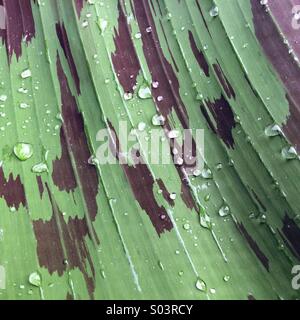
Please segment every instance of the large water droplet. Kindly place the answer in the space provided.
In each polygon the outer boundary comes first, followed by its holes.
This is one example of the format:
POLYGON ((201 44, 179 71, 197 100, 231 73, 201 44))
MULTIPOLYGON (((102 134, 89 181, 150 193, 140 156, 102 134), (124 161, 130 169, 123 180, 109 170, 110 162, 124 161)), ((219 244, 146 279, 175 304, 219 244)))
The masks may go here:
POLYGON ((33 149, 31 144, 25 143, 17 143, 14 147, 14 149, 13 150, 15 155, 19 160, 24 161, 30 159, 33 154, 33 149))

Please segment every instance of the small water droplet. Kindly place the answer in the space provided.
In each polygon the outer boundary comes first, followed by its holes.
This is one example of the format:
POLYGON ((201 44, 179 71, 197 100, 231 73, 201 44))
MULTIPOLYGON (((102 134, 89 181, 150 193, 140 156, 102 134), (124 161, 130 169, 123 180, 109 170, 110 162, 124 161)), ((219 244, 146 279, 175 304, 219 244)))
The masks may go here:
POLYGON ((32 70, 27 69, 25 70, 21 73, 21 77, 24 79, 28 78, 32 76, 31 71, 32 70))
POLYGON ((219 214, 219 216, 224 217, 228 216, 230 214, 230 210, 229 206, 225 205, 221 207, 218 212, 219 214))
POLYGON ((162 115, 157 115, 157 114, 153 116, 152 119, 152 124, 155 126, 160 126, 164 125, 166 120, 164 116, 162 115))
POLYGON ((224 281, 227 282, 230 280, 230 276, 229 275, 225 275, 223 278, 224 281))
POLYGON ((133 98, 133 94, 129 92, 127 93, 128 92, 124 93, 124 97, 123 95, 125 101, 131 100, 133 98))
POLYGON ((207 287, 206 284, 202 279, 198 278, 195 284, 196 288, 199 290, 203 292, 206 292, 207 291, 207 287))
POLYGON ((179 131, 177 130, 172 130, 168 132, 168 136, 170 139, 174 139, 179 137, 179 131))
POLYGON ((190 224, 189 223, 185 223, 184 225, 183 223, 183 229, 186 230, 190 230, 190 224))
POLYGON ((218 16, 219 12, 219 10, 217 6, 213 6, 210 10, 209 13, 211 17, 214 17, 218 16))
POLYGON ((277 136, 281 133, 281 129, 277 124, 273 124, 265 128, 265 135, 269 137, 277 136))
POLYGON ((296 149, 293 147, 286 147, 282 149, 281 153, 283 158, 289 160, 294 159, 298 157, 296 149))
POLYGON ((141 121, 138 125, 138 130, 142 132, 143 131, 144 131, 146 127, 146 123, 142 122, 141 121))
POLYGON ((212 173, 210 169, 208 167, 207 169, 203 169, 201 173, 201 176, 205 179, 211 179, 212 177, 212 173))
POLYGON ((152 97, 151 90, 148 85, 144 85, 146 84, 142 85, 139 89, 138 94, 139 98, 144 99, 150 99, 152 97))
POLYGON ((38 274, 40 273, 34 272, 30 274, 29 277, 29 283, 33 285, 33 286, 40 287, 41 285, 41 276, 38 274))
POLYGON ((48 172, 48 168, 46 163, 40 163, 35 165, 34 165, 31 170, 32 170, 33 173, 39 173, 48 172))

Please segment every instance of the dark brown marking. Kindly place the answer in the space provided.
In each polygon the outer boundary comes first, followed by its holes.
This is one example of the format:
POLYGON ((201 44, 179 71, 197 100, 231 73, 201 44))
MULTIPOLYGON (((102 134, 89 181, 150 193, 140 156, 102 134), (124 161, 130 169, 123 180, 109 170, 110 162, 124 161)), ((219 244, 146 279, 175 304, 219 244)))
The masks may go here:
POLYGON ((73 218, 69 218, 68 223, 66 223, 62 214, 59 209, 57 204, 46 182, 45 184, 52 208, 52 218, 48 221, 44 221, 41 219, 33 222, 33 226, 37 243, 37 252, 40 266, 47 268, 50 274, 57 272, 60 277, 68 269, 73 269, 78 268, 83 273, 90 296, 92 299, 95 286, 95 271, 92 259, 88 248, 85 241, 85 237, 88 236, 91 240, 91 235, 85 218, 81 219, 77 217, 73 218), (88 274, 88 269, 85 262, 88 262, 92 273, 91 278, 88 274))
POLYGON ((159 38, 157 32, 156 27, 148 1, 142 0, 133 0, 138 24, 142 35, 143 49, 144 53, 153 81, 159 81, 159 87, 152 90, 152 94, 156 101, 157 106, 162 115, 166 117, 171 113, 172 109, 175 111, 183 127, 184 128, 188 128, 188 113, 180 97, 179 90, 179 83, 171 64, 167 60, 164 55, 161 47, 159 43, 159 38), (146 28, 151 27, 152 31, 151 33, 147 33, 146 28), (163 96, 163 101, 157 101, 158 96, 163 96))
POLYGON ((215 102, 205 101, 216 123, 216 127, 215 129, 219 137, 221 138, 228 148, 234 148, 234 141, 232 133, 233 128, 235 128, 236 124, 234 119, 234 115, 228 102, 221 94, 221 98, 214 101, 215 102))
POLYGON ((175 205, 174 200, 173 201, 170 197, 170 194, 168 190, 167 190, 165 185, 163 181, 160 179, 158 179, 156 180, 164 198, 169 204, 170 206, 174 206, 175 205))
POLYGON ((71 49, 69 41, 65 27, 63 23, 57 23, 56 26, 56 31, 59 41, 64 52, 66 58, 68 62, 71 73, 77 90, 78 95, 80 95, 81 91, 80 90, 80 81, 78 73, 76 66, 71 49))
MULTIPOLYGON (((266 55, 276 71, 286 89, 286 95, 290 108, 290 114, 285 125, 282 128, 284 133, 288 139, 295 147, 298 152, 300 152, 300 136, 299 132, 300 114, 300 85, 299 81, 300 77, 300 69, 293 57, 289 52, 288 48, 284 43, 277 24, 281 24, 286 14, 288 14, 290 18, 285 23, 292 23, 292 13, 290 10, 290 3, 286 4, 282 2, 283 10, 281 13, 282 18, 274 20, 270 14, 266 12, 265 8, 257 0, 251 0, 252 11, 253 15, 253 20, 256 36, 266 55)), ((276 11, 276 5, 280 5, 278 1, 270 6, 276 11)), ((295 31, 298 37, 299 33, 295 31)))
POLYGON ((255 254, 267 271, 269 272, 269 261, 265 254, 262 252, 258 245, 253 239, 247 231, 242 223, 237 223, 237 227, 238 229, 244 237, 255 254))
POLYGON ((212 131, 213 133, 217 134, 216 128, 215 127, 207 111, 203 105, 200 105, 200 109, 202 114, 206 120, 207 123, 209 127, 212 131))
POLYGON ((7 180, 4 175, 3 169, 4 168, 0 167, 0 197, 4 198, 4 199, 9 207, 15 207, 17 210, 21 204, 25 207, 27 205, 26 200, 24 188, 19 175, 14 179, 12 172, 11 174, 10 172, 9 176, 7 180))
POLYGON ((283 224, 282 231, 284 235, 293 249, 297 256, 300 258, 300 229, 293 219, 291 219, 286 213, 285 216, 283 220, 283 224))
POLYGON ((52 177, 54 184, 58 187, 60 191, 65 191, 69 193, 70 191, 74 191, 77 186, 77 184, 69 152, 65 136, 64 130, 62 128, 60 131, 60 135, 61 149, 62 149, 60 158, 57 157, 53 162, 53 168, 52 177))
POLYGON ((126 93, 133 93, 135 89, 133 89, 136 84, 136 79, 139 73, 140 69, 140 65, 131 37, 126 17, 122 7, 119 0, 118 7, 119 12, 118 25, 118 30, 115 29, 115 35, 114 39, 116 50, 112 55, 112 61, 120 83, 126 93))
POLYGON ((36 178, 37 182, 40 195, 41 200, 42 199, 44 190, 43 182, 41 176, 36 176, 36 178))
MULTIPOLYGON (((153 188, 155 181, 151 173, 146 164, 142 163, 139 163, 134 166, 130 166, 126 164, 122 164, 122 167, 125 174, 130 185, 132 191, 135 198, 138 202, 141 208, 146 212, 150 219, 156 231, 159 236, 165 231, 169 231, 174 227, 170 219, 166 210, 163 206, 159 206, 155 198, 154 192, 153 188)), ((120 143, 116 132, 112 124, 109 121, 109 126, 114 135, 110 139, 110 146, 112 154, 116 156, 118 160, 120 156, 121 148, 120 143), (114 137, 117 140, 113 140, 114 137)), ((136 152, 132 154, 133 158, 137 158, 141 159, 142 157, 139 153, 139 151, 134 151, 136 152)))
POLYGON ((228 98, 234 98, 234 100, 236 96, 234 91, 230 83, 224 73, 219 63, 217 61, 217 64, 213 64, 213 67, 222 86, 228 98))
MULTIPOLYGON (((72 154, 75 168, 77 172, 80 185, 89 214, 92 220, 95 219, 98 209, 96 198, 98 191, 99 180, 95 166, 89 164, 88 160, 91 156, 87 139, 84 129, 84 123, 82 115, 78 109, 76 101, 71 92, 66 75, 63 70, 59 56, 57 54, 57 73, 60 84, 62 105, 63 124, 61 128, 61 136, 63 143, 65 142, 67 147, 64 151, 64 146, 62 143, 62 152, 68 152, 69 155, 63 154, 63 156, 68 157, 72 154)), ((75 187, 74 181, 69 164, 69 159, 67 159, 67 165, 63 161, 55 162, 53 168, 53 175, 56 176, 55 183, 60 190, 70 186, 75 187), (65 176, 63 171, 67 168, 69 175, 65 176)))
POLYGON ((11 60, 11 58, 14 53, 16 53, 17 61, 22 54, 22 45, 24 38, 27 44, 28 44, 35 35, 35 26, 33 17, 31 4, 31 0, 0 0, 0 5, 4 6, 6 11, 6 30, 0 30, 0 38, 1 36, 4 44, 5 42, 9 63, 11 60))
POLYGON ((202 51, 198 49, 197 45, 192 32, 190 30, 189 32, 189 39, 192 51, 200 67, 208 78, 209 76, 209 66, 206 60, 202 51))
POLYGON ((85 0, 74 0, 77 13, 78 17, 79 18, 80 18, 82 9, 83 9, 84 4, 85 0))

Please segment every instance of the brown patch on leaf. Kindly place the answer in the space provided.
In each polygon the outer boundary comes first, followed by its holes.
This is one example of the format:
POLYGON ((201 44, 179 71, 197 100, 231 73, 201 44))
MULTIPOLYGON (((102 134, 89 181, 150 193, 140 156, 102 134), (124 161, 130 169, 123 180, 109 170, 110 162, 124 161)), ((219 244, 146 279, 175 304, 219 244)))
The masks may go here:
POLYGON ((27 45, 35 35, 35 26, 33 17, 31 4, 31 0, 0 0, 0 5, 5 7, 6 15, 6 30, 0 30, 0 36, 5 44, 7 52, 9 63, 11 60, 11 58, 14 52, 18 60, 22 53, 22 44, 25 38, 27 45))
MULTIPOLYGON (((272 17, 259 2, 255 0, 251 0, 251 4, 253 16, 253 20, 256 36, 268 59, 273 66, 286 89, 286 96, 289 103, 290 111, 286 124, 282 128, 285 135, 288 139, 295 147, 299 154, 300 151, 300 136, 299 132, 300 110, 300 86, 299 82, 300 76, 300 69, 297 63, 289 52, 289 50, 284 41, 277 24, 278 17, 274 20, 272 17)), ((286 11, 290 9, 291 4, 282 4, 284 9, 280 14, 282 16, 279 24, 283 21, 286 11)), ((284 22, 291 24, 292 20, 292 12, 288 11, 289 21, 284 22)), ((271 5, 273 12, 276 12, 275 3, 271 5)), ((300 53, 299 45, 297 45, 298 49, 297 49, 300 53)), ((297 35, 298 38, 298 32, 294 30, 297 35)))
POLYGON ((283 223, 282 232, 285 237, 292 248, 296 255, 300 258, 300 229, 293 219, 292 219, 286 214, 283 220, 283 223))
POLYGON ((136 15, 138 23, 142 36, 143 50, 153 81, 159 81, 159 87, 152 90, 152 94, 156 101, 157 106, 162 115, 166 117, 171 113, 173 108, 176 113, 183 127, 184 128, 188 128, 188 114, 183 102, 180 97, 179 90, 179 83, 171 64, 166 59, 159 43, 159 39, 149 3, 148 1, 140 0, 133 0, 136 15), (147 27, 151 27, 151 33, 147 32, 147 27), (164 98, 160 102, 157 98, 160 96, 164 98))
POLYGON ((65 27, 63 23, 57 23, 56 26, 56 31, 59 41, 64 52, 66 58, 68 62, 71 73, 77 90, 78 95, 80 95, 81 91, 80 90, 80 81, 76 66, 71 49, 69 41, 65 27))
POLYGON ((236 96, 232 86, 231 85, 224 73, 218 61, 217 64, 213 64, 213 67, 222 86, 228 98, 234 98, 234 100, 236 96))
POLYGON ((69 218, 67 223, 66 223, 62 214, 59 209, 57 204, 46 182, 45 184, 52 208, 52 218, 48 221, 44 221, 41 219, 33 222, 33 226, 37 243, 37 252, 40 266, 47 268, 50 274, 57 272, 59 276, 62 276, 65 271, 77 268, 83 273, 90 296, 92 299, 95 286, 95 271, 90 253, 85 241, 85 237, 88 236, 91 240, 92 238, 85 218, 81 219, 77 217, 73 218, 69 218), (87 263, 88 263, 93 276, 88 275, 87 263))
POLYGON ((136 84, 136 79, 139 73, 140 69, 140 65, 131 37, 129 28, 125 14, 122 6, 119 0, 118 7, 119 12, 118 25, 118 30, 115 29, 115 35, 114 40, 116 51, 111 55, 113 64, 118 77, 119 81, 123 88, 125 92, 130 93, 134 92, 133 88, 136 84))
POLYGON ((37 182, 40 195, 41 200, 42 199, 44 190, 43 182, 41 176, 36 176, 36 178, 37 182))
MULTIPOLYGON (((208 107, 216 123, 216 127, 212 125, 211 119, 208 123, 210 125, 212 130, 217 133, 217 135, 221 138, 228 148, 234 148, 234 141, 232 131, 236 124, 234 119, 234 115, 229 104, 222 94, 221 98, 214 101, 215 102, 206 101, 208 107)), ((210 119, 206 110, 202 106, 202 114, 203 112, 207 120, 210 119)))
POLYGON ((13 175, 11 172, 8 178, 7 180, 4 175, 3 169, 4 168, 0 167, 0 197, 4 198, 4 199, 9 207, 15 207, 17 210, 21 204, 25 207, 27 203, 26 202, 24 187, 22 183, 19 175, 14 179, 13 175))
MULTIPOLYGON (((155 198, 154 191, 153 189, 155 181, 151 173, 146 164, 142 163, 139 163, 134 166, 130 166, 126 164, 122 164, 122 167, 125 174, 130 185, 132 191, 135 198, 138 202, 141 208, 146 212, 150 219, 156 231, 159 236, 166 231, 170 231, 173 227, 172 221, 170 219, 166 210, 163 206, 159 206, 155 198)), ((121 148, 119 140, 116 132, 112 124, 109 122, 110 129, 113 134, 110 138, 110 146, 112 154, 116 156, 117 159, 120 159, 121 148), (116 140, 112 141, 114 137, 116 140)), ((133 159, 142 159, 142 157, 138 150, 132 153, 133 159)))
POLYGON ((206 76, 209 77, 209 66, 202 51, 198 49, 197 45, 192 32, 190 30, 189 33, 189 39, 192 51, 200 67, 203 71, 206 76))
POLYGON ((84 4, 85 0, 74 0, 75 5, 78 17, 79 18, 80 18, 82 9, 83 9, 84 4))
POLYGON ((73 160, 73 169, 76 170, 78 177, 78 183, 80 183, 80 188, 83 194, 86 205, 91 219, 94 220, 96 216, 98 209, 96 198, 98 191, 99 180, 95 166, 89 164, 88 160, 91 156, 87 138, 84 129, 84 123, 82 115, 78 109, 76 101, 71 92, 66 75, 63 70, 59 56, 57 56, 57 73, 60 84, 62 105, 63 124, 61 128, 62 154, 62 158, 58 161, 56 160, 53 165, 53 176, 57 178, 53 180, 60 190, 71 190, 75 185, 75 180, 70 160, 71 156, 73 160), (67 170, 68 175, 65 176, 64 170, 67 170))
POLYGON ((164 198, 169 204, 170 206, 174 206, 175 205, 174 200, 173 201, 170 197, 170 194, 168 190, 167 190, 165 185, 163 181, 160 179, 158 179, 156 180, 161 191, 164 198))

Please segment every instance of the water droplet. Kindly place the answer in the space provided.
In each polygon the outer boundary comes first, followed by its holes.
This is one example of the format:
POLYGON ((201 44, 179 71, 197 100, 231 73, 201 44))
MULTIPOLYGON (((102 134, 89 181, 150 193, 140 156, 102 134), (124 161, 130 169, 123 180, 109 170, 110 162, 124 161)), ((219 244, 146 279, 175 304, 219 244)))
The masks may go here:
POLYGON ((171 200, 175 200, 176 198, 176 193, 171 193, 170 196, 169 196, 171 200))
POLYGON ((150 99, 152 97, 151 90, 148 85, 144 85, 146 84, 142 85, 139 89, 138 94, 139 98, 144 99, 150 99))
POLYGON ((207 194, 204 198, 204 199, 207 203, 210 199, 210 194, 207 194))
POLYGON ((158 103, 159 102, 163 101, 163 96, 158 96, 157 99, 158 103))
POLYGON ((159 86, 159 82, 157 81, 153 81, 152 83, 152 87, 155 89, 157 89, 159 86))
POLYGON ((155 126, 161 126, 165 124, 165 120, 166 120, 164 116, 162 115, 157 115, 157 114, 153 116, 152 120, 152 124, 155 126))
POLYGON ((25 143, 17 143, 14 147, 14 149, 13 150, 15 155, 19 160, 24 161, 30 159, 33 154, 33 149, 31 144, 25 143))
POLYGON ((265 128, 265 135, 269 137, 278 136, 281 132, 281 128, 276 124, 272 124, 274 125, 271 125, 265 128))
POLYGON ((0 95, 0 100, 1 102, 5 102, 7 100, 7 96, 5 95, 0 95))
POLYGON ((142 36, 140 32, 139 32, 135 34, 135 38, 137 39, 141 39, 142 36))
POLYGON ((149 33, 153 32, 152 31, 152 27, 150 26, 146 28, 146 32, 149 33))
POLYGON ((123 94, 125 95, 123 96, 125 101, 131 100, 133 97, 132 93, 128 92, 127 94, 127 92, 123 94))
POLYGON ((219 214, 219 216, 224 217, 228 216, 230 214, 230 210, 229 206, 225 205, 221 207, 218 212, 219 214))
POLYGON ((159 268, 163 271, 164 271, 164 267, 161 261, 158 261, 159 268))
POLYGON ((190 224, 189 223, 185 223, 184 225, 183 223, 183 229, 186 230, 190 230, 190 224))
POLYGON ((207 287, 206 284, 202 279, 198 278, 195 284, 196 288, 199 290, 203 292, 206 292, 207 291, 207 287))
POLYGON ((31 71, 32 70, 26 69, 28 70, 24 70, 21 74, 21 77, 24 79, 28 78, 32 76, 31 71))
POLYGON ((29 106, 27 103, 20 103, 19 107, 22 109, 26 109, 30 107, 29 106))
POLYGON ((46 163, 40 163, 35 165, 34 165, 31 170, 32 170, 33 173, 39 173, 48 172, 48 168, 46 163))
POLYGON ((177 130, 172 130, 168 132, 168 136, 170 139, 174 139, 179 137, 179 131, 177 130))
POLYGON ((146 127, 146 123, 142 122, 141 121, 138 125, 138 130, 142 132, 143 131, 144 131, 146 127))
POLYGON ((230 276, 229 275, 225 275, 223 278, 224 281, 227 282, 230 280, 230 276))
POLYGON ((205 228, 211 230, 212 228, 212 224, 210 218, 203 207, 202 209, 201 207, 199 215, 200 217, 200 225, 205 228))
POLYGON ((211 179, 212 177, 212 173, 210 169, 208 167, 207 169, 203 169, 201 173, 201 176, 205 179, 211 179))
POLYGON ((209 12, 209 13, 211 17, 215 17, 218 16, 219 12, 219 10, 217 6, 215 6, 211 8, 209 12))
POLYGON ((29 283, 33 285, 33 286, 40 287, 41 285, 41 276, 38 274, 40 273, 34 272, 30 274, 29 277, 29 283))
POLYGON ((283 158, 288 160, 297 158, 298 157, 296 149, 293 147, 286 147, 282 149, 281 153, 283 158))

